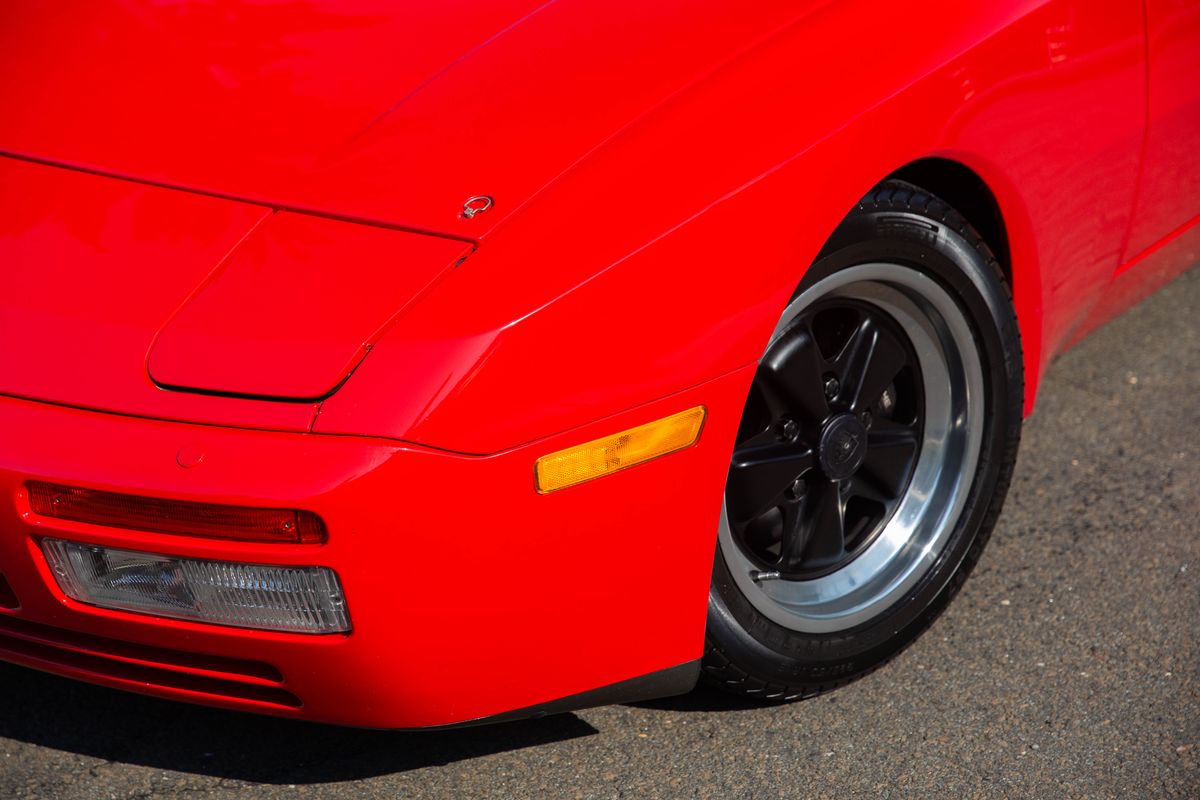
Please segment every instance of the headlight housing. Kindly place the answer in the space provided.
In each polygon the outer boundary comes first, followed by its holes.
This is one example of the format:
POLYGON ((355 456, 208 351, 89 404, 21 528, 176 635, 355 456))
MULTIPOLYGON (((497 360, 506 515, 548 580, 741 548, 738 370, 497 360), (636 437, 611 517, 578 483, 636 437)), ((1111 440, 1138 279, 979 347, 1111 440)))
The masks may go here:
POLYGON ((273 566, 159 555, 47 538, 41 541, 42 550, 62 592, 77 601, 105 608, 253 629, 318 634, 350 632, 351 626, 340 582, 333 570, 314 566, 273 566))

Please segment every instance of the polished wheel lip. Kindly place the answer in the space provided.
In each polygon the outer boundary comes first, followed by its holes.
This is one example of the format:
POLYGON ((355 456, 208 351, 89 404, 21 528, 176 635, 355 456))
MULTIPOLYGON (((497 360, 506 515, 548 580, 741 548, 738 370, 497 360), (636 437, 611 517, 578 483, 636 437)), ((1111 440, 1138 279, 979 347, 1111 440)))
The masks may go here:
POLYGON ((868 302, 891 316, 904 330, 920 359, 925 401, 921 450, 906 493, 879 535, 853 560, 835 571, 810 580, 758 580, 760 569, 735 541, 723 503, 719 531, 719 546, 737 586, 757 610, 779 625, 801 632, 826 633, 848 629, 867 622, 898 601, 937 561, 966 504, 981 449, 984 387, 983 369, 970 324, 960 306, 936 280, 910 267, 894 263, 876 262, 849 267, 816 283, 789 303, 767 346, 767 352, 802 311, 818 301, 838 297, 868 302))

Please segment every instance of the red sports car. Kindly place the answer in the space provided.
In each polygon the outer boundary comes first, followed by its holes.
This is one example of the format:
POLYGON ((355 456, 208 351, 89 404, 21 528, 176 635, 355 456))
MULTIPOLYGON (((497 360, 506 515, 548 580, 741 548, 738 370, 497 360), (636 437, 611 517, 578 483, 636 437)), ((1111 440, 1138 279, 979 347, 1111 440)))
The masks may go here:
POLYGON ((104 685, 242 710, 360 726, 423 729, 686 692, 700 679, 749 696, 785 700, 828 690, 873 670, 926 629, 967 578, 996 522, 1041 372, 1067 345, 1197 260, 1200 238, 1200 3, 1193 0, 932 0, 917 4, 873 0, 437 0, 194 0, 7 0, 0 15, 0 659, 104 685))

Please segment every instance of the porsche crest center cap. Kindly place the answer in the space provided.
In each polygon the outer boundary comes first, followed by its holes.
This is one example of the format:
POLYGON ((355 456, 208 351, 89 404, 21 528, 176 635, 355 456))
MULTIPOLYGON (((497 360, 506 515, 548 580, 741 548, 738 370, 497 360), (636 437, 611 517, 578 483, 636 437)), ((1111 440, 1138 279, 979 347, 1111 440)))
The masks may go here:
POLYGON ((821 469, 831 480, 842 480, 854 474, 865 459, 867 448, 867 430, 857 417, 852 414, 847 413, 835 417, 827 423, 822 433, 818 455, 821 469))

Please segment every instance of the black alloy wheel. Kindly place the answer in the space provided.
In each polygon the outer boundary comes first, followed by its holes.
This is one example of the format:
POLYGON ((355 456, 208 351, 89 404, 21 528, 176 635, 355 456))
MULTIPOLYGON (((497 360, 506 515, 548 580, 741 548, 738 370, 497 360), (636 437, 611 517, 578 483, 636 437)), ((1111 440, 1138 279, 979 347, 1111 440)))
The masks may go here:
POLYGON ((1023 405, 1023 368, 1018 328, 1003 273, 981 236, 946 203, 910 184, 889 180, 862 200, 841 225, 808 271, 773 333, 750 388, 731 459, 710 593, 704 673, 708 682, 740 694, 776 699, 808 696, 843 684, 876 669, 920 634, 948 604, 980 556, 1001 509, 1017 453, 1023 405))
POLYGON ((757 371, 735 446, 726 494, 727 512, 734 537, 760 565, 759 580, 812 578, 839 569, 868 546, 900 503, 920 451, 923 403, 920 364, 905 333, 892 319, 867 303, 844 300, 820 302, 800 313, 784 335, 773 343, 757 371))

